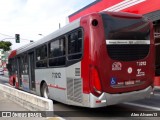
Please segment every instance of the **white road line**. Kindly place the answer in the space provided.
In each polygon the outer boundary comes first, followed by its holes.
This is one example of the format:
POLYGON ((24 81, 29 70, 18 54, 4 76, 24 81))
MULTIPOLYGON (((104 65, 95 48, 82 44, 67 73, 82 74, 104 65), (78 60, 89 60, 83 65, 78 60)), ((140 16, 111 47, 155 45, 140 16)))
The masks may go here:
POLYGON ((160 108, 156 107, 149 106, 140 104, 132 103, 124 102, 126 103, 122 103, 124 104, 134 106, 141 107, 153 110, 157 110, 160 111, 160 108))
POLYGON ((60 120, 66 120, 64 118, 60 117, 55 117, 58 118, 60 120))
POLYGON ((154 93, 155 96, 160 96, 160 94, 156 94, 154 93))
POLYGON ((46 120, 66 120, 64 118, 60 117, 50 117, 46 118, 46 120))
POLYGON ((158 90, 156 89, 160 90, 160 87, 159 86, 155 86, 154 89, 154 90, 158 90))

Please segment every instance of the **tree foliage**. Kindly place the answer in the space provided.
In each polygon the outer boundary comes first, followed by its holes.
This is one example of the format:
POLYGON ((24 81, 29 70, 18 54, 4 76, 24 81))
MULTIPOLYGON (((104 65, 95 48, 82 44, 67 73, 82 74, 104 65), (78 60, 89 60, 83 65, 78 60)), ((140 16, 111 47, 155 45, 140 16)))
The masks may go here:
POLYGON ((2 50, 7 51, 11 50, 11 48, 10 48, 12 44, 10 41, 0 41, 0 49, 4 49, 2 50))

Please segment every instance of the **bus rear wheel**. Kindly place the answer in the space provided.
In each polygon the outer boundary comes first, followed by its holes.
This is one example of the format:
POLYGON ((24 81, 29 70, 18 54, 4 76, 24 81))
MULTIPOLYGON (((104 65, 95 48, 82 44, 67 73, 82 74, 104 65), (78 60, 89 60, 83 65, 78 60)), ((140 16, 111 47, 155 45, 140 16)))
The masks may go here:
POLYGON ((49 94, 48 87, 46 83, 43 83, 41 91, 42 93, 42 97, 49 99, 48 98, 49 94))

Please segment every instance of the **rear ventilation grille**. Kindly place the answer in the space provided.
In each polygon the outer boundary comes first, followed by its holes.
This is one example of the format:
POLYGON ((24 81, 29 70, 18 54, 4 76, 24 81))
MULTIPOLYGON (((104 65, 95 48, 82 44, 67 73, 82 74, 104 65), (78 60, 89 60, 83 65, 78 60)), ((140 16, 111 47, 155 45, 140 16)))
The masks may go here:
POLYGON ((75 68, 75 76, 80 76, 80 68, 75 68))
POLYGON ((75 102, 82 103, 82 80, 80 79, 74 79, 68 78, 67 81, 67 96, 68 100, 74 101, 75 102))

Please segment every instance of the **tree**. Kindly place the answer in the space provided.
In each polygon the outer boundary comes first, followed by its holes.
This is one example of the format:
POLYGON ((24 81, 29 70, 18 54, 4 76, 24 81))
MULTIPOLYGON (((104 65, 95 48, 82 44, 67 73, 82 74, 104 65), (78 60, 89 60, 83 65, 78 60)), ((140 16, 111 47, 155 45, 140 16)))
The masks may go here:
POLYGON ((2 50, 7 51, 11 50, 10 46, 13 44, 9 41, 0 41, 0 49, 4 49, 2 50))

